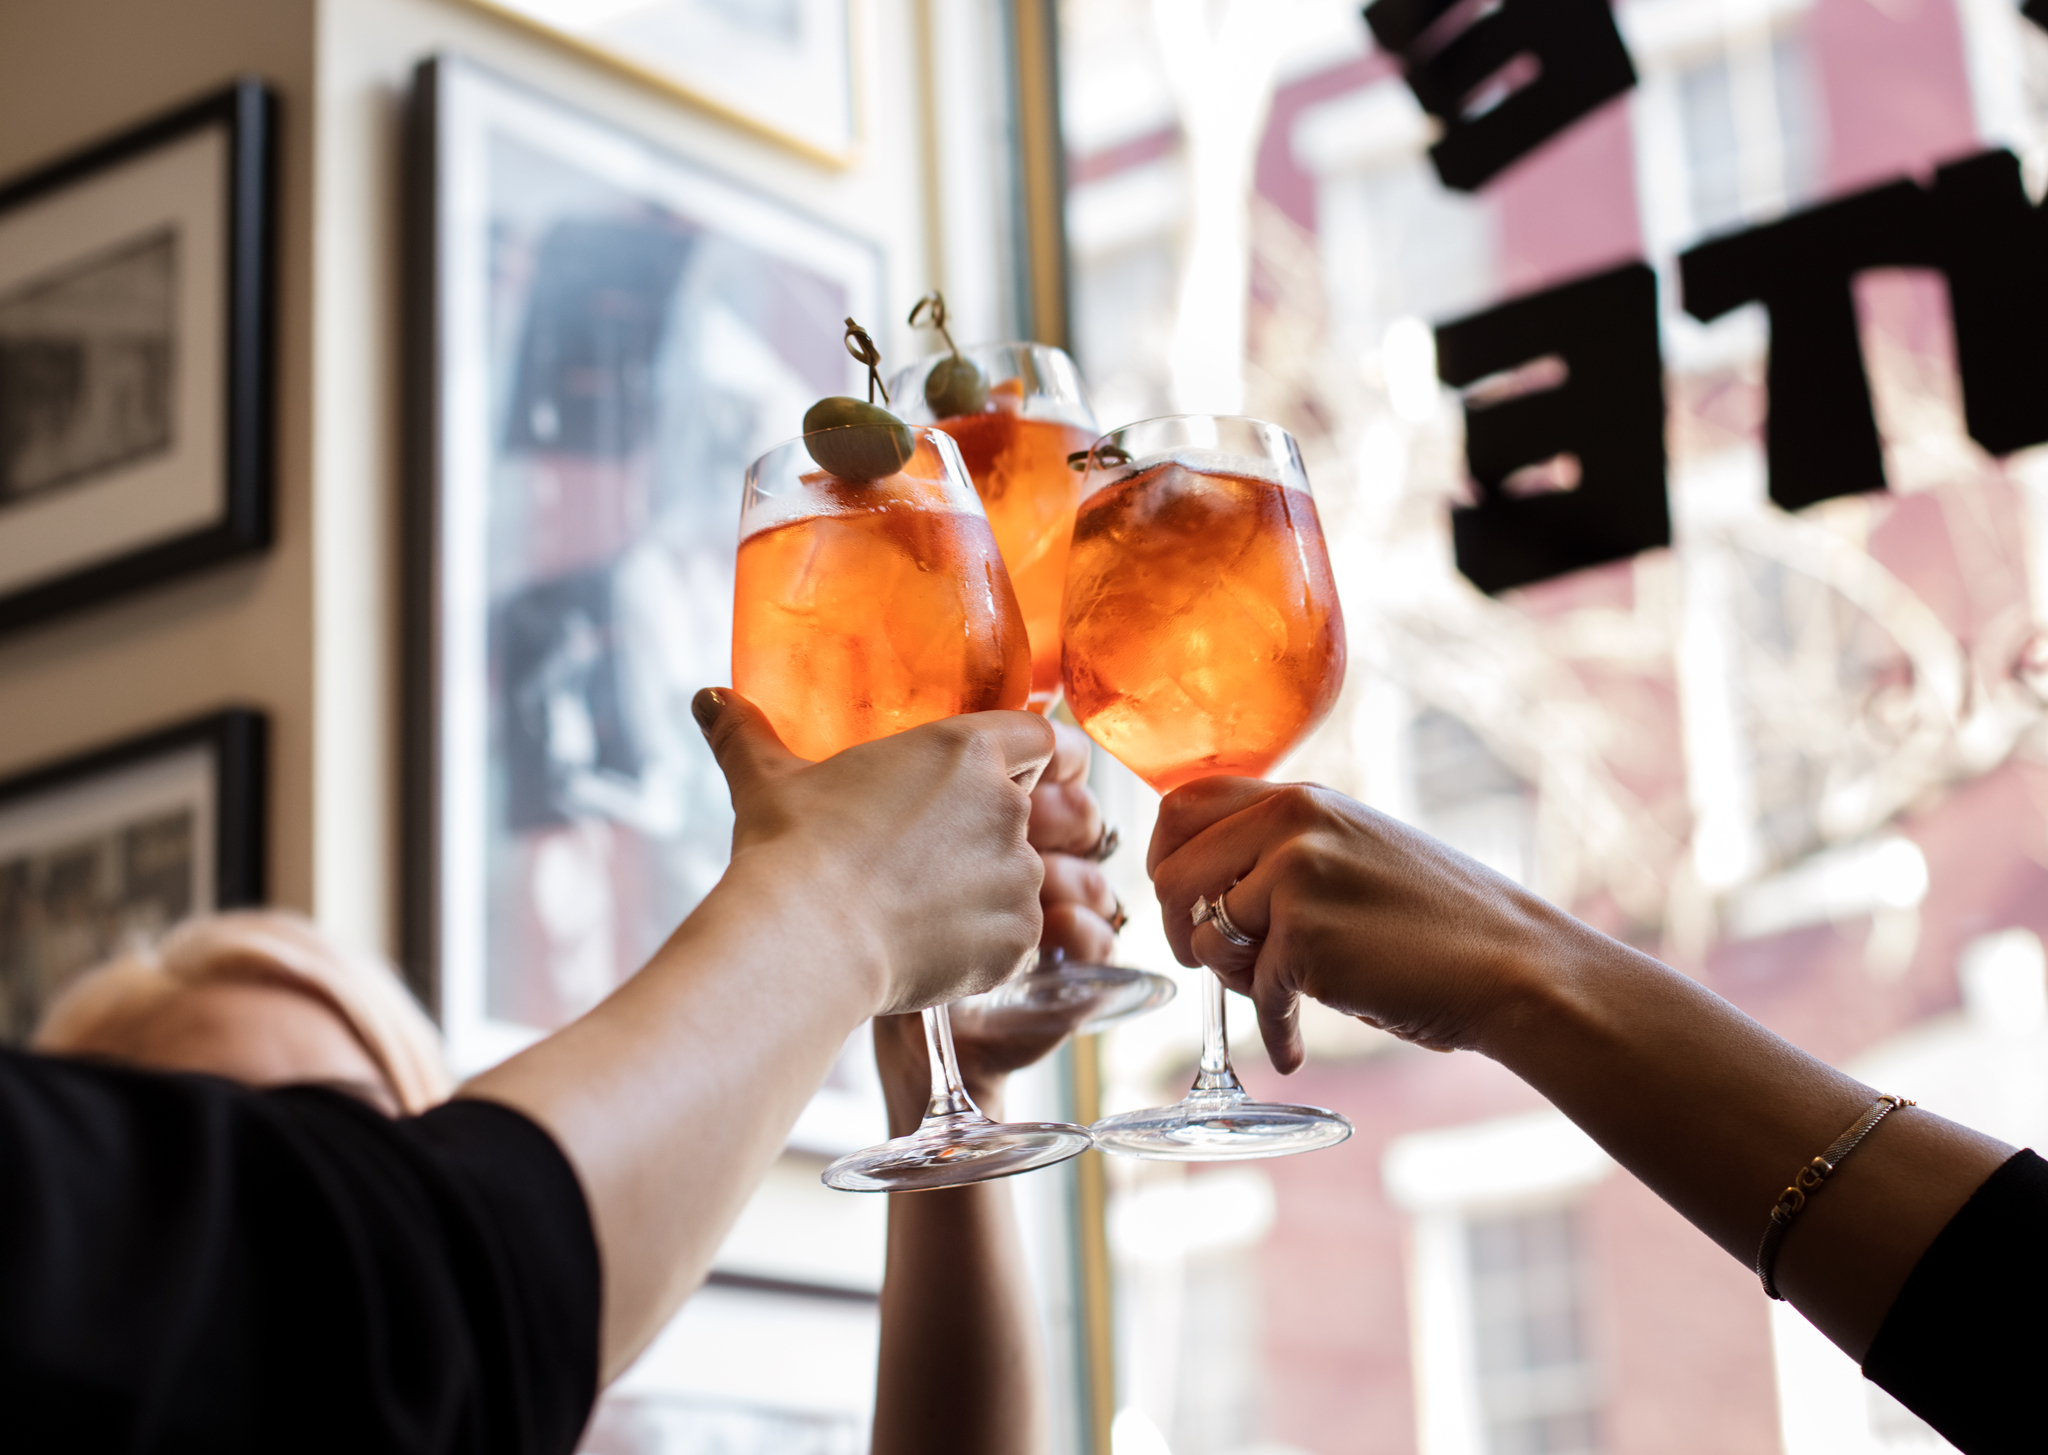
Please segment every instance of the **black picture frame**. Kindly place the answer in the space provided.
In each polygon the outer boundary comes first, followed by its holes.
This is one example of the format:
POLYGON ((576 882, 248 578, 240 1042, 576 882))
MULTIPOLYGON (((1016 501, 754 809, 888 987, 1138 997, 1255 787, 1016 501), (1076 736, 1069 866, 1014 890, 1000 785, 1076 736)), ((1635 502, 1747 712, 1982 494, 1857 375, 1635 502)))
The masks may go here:
MULTIPOLYGON (((552 1028, 559 1005, 528 1017, 516 1002, 540 977, 507 961, 493 934, 535 960, 548 942, 517 857, 554 831, 603 820, 649 860, 664 847, 603 807, 557 803, 533 738, 507 710, 529 662, 559 643, 554 628, 572 616, 596 624, 604 661, 575 692, 596 723, 598 745, 590 776, 632 793, 648 760, 670 763, 692 785, 681 831, 714 846, 719 869, 730 842, 729 796, 681 701, 658 725, 673 739, 650 742, 624 716, 616 568, 659 528, 660 504, 633 536, 572 562, 505 569, 489 552, 506 536, 507 496, 525 487, 507 475, 506 459, 572 456, 589 465, 573 485, 601 503, 623 472, 566 403, 556 433, 529 427, 530 334, 541 316, 560 321, 567 358, 583 340, 580 271, 502 337, 484 325, 496 295, 484 287, 503 249, 545 245, 545 227, 590 221, 627 232, 605 286, 644 293, 659 305, 634 311, 666 317, 701 239, 714 239, 724 266, 803 314, 801 357, 782 356, 806 392, 768 405, 752 395, 724 400, 727 419, 759 405, 760 441, 726 447, 713 466, 675 472, 695 482, 675 493, 694 524, 669 535, 728 573, 720 600, 729 613, 739 491, 747 459, 787 436, 815 396, 858 391, 860 374, 839 346, 843 316, 887 317, 885 255, 878 244, 689 156, 459 55, 442 53, 417 66, 407 115, 405 276, 406 366, 404 958, 464 1074, 495 1062, 552 1028), (534 166, 557 187, 613 200, 567 206, 545 224, 491 225, 504 199, 527 195, 501 181, 499 167, 534 166)), ((660 885, 669 897, 642 916, 660 934, 640 941, 619 932, 615 973, 629 973, 708 886, 660 885)), ((697 599, 672 634, 714 643, 716 656, 688 686, 726 679, 730 623, 697 599)), ((675 360, 689 347, 655 330, 619 342, 628 355, 675 360)), ((653 432, 670 395, 620 408, 621 430, 653 432)), ((726 271, 711 291, 747 324, 766 322, 726 271)), ((838 1137, 812 1128, 800 1121, 796 1140, 838 1137)))
MULTIPOLYGON (((123 545, 116 537, 106 553, 0 590, 0 632, 14 630, 266 548, 273 542, 275 316, 279 105, 275 94, 257 78, 243 77, 219 91, 0 184, 0 230, 31 206, 48 203, 213 127, 225 129, 219 316, 180 326, 219 329, 218 376, 190 384, 210 395, 219 420, 217 506, 206 519, 158 538, 123 545)), ((91 258, 119 235, 82 238, 73 259, 91 258)), ((0 536, 8 531, 19 508, 0 487, 0 536)))
POLYGON ((22 1039, 61 978, 81 968, 76 951, 82 929, 96 959, 140 928, 160 929, 188 915, 265 904, 267 894, 269 723, 263 711, 232 706, 0 778, 0 1041, 22 1039), (72 877, 94 852, 122 853, 112 845, 140 824, 166 822, 166 810, 186 812, 185 859, 169 856, 170 868, 185 867, 185 885, 164 884, 165 855, 147 867, 153 883, 137 888, 133 846, 113 877, 122 882, 109 892, 105 863, 98 864, 92 903, 81 904, 79 883, 60 884, 69 857, 72 877), (67 951, 60 964, 39 951, 40 913, 59 900, 66 915, 67 951))

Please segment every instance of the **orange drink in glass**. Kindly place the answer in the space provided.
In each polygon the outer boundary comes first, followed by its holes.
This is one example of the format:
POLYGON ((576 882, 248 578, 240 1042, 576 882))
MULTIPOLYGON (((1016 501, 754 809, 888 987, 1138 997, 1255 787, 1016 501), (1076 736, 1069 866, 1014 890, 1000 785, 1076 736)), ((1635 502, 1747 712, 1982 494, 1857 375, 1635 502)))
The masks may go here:
POLYGON ((1065 650, 1069 709, 1095 740, 1161 793, 1203 776, 1263 776, 1328 714, 1342 683, 1346 651, 1342 619, 1314 501, 1303 489, 1267 476, 1238 473, 1230 461, 1202 466, 1169 459, 1110 477, 1084 504, 1077 520, 1068 573, 1065 650))
MULTIPOLYGON (((1074 465, 1098 435, 1077 367, 1064 351, 1037 343, 1011 342, 933 354, 897 374, 889 391, 907 418, 928 422, 955 440, 1008 568, 1030 640, 1032 711, 1051 713, 1061 692, 1061 604, 1083 475, 1074 465), (964 375, 975 382, 967 389, 952 387, 964 375)), ((1175 982, 1151 971, 1072 961, 1052 951, 1035 970, 971 1002, 986 1024, 1029 1031, 1061 1023, 1088 1032, 1163 1004, 1175 994, 1175 982)))
MULTIPOLYGON (((1347 659, 1343 622, 1319 520, 1297 444, 1280 426, 1237 417, 1178 416, 1133 424, 1104 436, 1091 447, 1069 563, 1063 610, 1064 673, 1069 707, 1092 738, 1161 793, 1213 774, 1264 777, 1324 719, 1340 691, 1347 659)), ((1107 1117, 1091 1129, 1104 1150, 1148 1158, 1203 1161, 1279 1156, 1334 1145, 1352 1134, 1348 1120, 1324 1108, 1254 1101, 1233 1074, 1228 1051, 1221 980, 1205 979, 1203 1048, 1194 1087, 1180 1103, 1107 1117)))
MULTIPOLYGON (((919 427, 899 468, 878 478, 848 479, 819 464, 819 458, 862 458, 862 451, 835 451, 818 433, 785 443, 758 459, 747 472, 735 584, 733 686, 760 706, 790 749, 813 760, 950 715, 1025 705, 1030 691, 1030 657, 1024 624, 992 532, 950 437, 919 427)), ((1064 1123, 996 1123, 984 1116, 961 1085, 945 1006, 923 1012, 933 1080, 926 1116, 916 1132, 839 1158, 822 1173, 827 1185, 850 1191, 903 1191, 987 1180, 1059 1162, 1088 1148, 1087 1130, 1064 1123)))
POLYGON ((1063 351, 1035 343, 1005 343, 934 355, 898 373, 889 390, 909 419, 932 424, 954 439, 978 494, 1011 577, 1031 644, 1031 708, 1048 712, 1060 693, 1060 610, 1068 548, 1081 489, 1080 473, 1068 467, 1069 457, 1088 448, 1099 432, 1086 402, 1078 370, 1063 351), (926 398, 925 384, 935 368, 958 356, 973 363, 989 386, 976 411, 938 415, 926 398))
POLYGON ((735 585, 734 686, 764 709, 791 750, 813 760, 938 718, 996 708, 1023 708, 1029 693, 1030 665, 1025 626, 989 525, 972 499, 949 499, 940 459, 950 442, 927 435, 901 474, 866 484, 848 484, 814 468, 799 477, 796 513, 782 520, 764 496, 749 505, 757 522, 739 548, 735 585))

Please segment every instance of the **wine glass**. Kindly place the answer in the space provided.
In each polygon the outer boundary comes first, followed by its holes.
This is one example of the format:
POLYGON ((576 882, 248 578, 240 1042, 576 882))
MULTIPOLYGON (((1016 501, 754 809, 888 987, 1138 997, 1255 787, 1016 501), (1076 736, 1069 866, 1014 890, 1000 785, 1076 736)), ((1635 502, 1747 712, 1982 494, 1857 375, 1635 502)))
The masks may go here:
MULTIPOLYGON (((1262 778, 1328 714, 1342 685, 1347 653, 1341 612, 1309 483, 1294 438, 1275 424, 1234 417, 1176 416, 1140 422, 1106 434, 1092 446, 1069 559, 1063 611, 1064 677, 1069 707, 1093 739, 1161 793, 1217 773, 1262 778)), ((1203 1048, 1194 1087, 1180 1104, 1113 1115, 1090 1128, 1104 1150, 1158 1159, 1213 1160, 1278 1156, 1334 1145, 1352 1134, 1350 1122, 1332 1110, 1252 1100, 1231 1070, 1221 980, 1205 979, 1203 1048)))
MULTIPOLYGON (((1060 608, 1075 511, 1080 501, 1082 476, 1071 464, 1099 435, 1078 369, 1067 353, 1042 343, 1012 342, 953 349, 942 299, 935 294, 921 300, 910 321, 930 320, 950 346, 898 372, 888 389, 906 419, 931 423, 953 438, 979 495, 1022 610, 1031 653, 1031 710, 1050 714, 1061 692, 1060 608)), ((1042 955, 1032 970, 973 1000, 996 1029, 1021 1032, 1051 1023, 1078 1024, 1081 1035, 1165 1004, 1178 990, 1172 978, 1146 970, 1071 960, 1056 950, 1042 955)))
MULTIPOLYGON (((949 715, 1025 704, 1030 662, 1021 618, 988 524, 951 439, 932 429, 857 424, 810 434, 775 447, 747 470, 735 583, 733 678, 736 689, 760 706, 791 750, 812 760, 949 715)), ((944 1006, 922 1012, 932 1071, 932 1098, 917 1132, 841 1158, 823 1172, 826 1184, 848 1191, 900 1191, 980 1181, 1046 1166, 1078 1154, 1091 1144, 1085 1128, 1063 1123, 994 1123, 980 1112, 962 1085, 944 1006)))

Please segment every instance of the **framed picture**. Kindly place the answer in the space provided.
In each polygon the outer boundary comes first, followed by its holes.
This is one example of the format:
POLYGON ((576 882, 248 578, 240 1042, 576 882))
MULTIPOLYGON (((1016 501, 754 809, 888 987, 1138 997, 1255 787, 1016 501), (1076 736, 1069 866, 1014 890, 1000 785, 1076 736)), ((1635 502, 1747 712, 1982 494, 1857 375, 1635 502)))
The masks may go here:
MULTIPOLYGON (((844 317, 882 317, 882 258, 877 246, 459 59, 440 57, 423 64, 416 85, 414 176, 415 461, 415 738, 408 801, 418 806, 408 958, 430 971, 454 1062, 466 1072, 499 1059, 587 1009, 645 961, 724 871, 732 831, 727 788, 687 709, 698 687, 728 681, 738 504, 747 463, 794 433, 816 397, 856 390, 861 372, 841 347, 844 317)), ((798 1131, 821 1147, 857 1145, 879 1126, 872 1104, 824 1096, 798 1131)))
POLYGON ((121 950, 132 937, 150 938, 190 915, 264 902, 267 719, 255 710, 233 709, 181 724, 0 780, 0 1038, 13 1045, 29 1036, 53 993, 67 977, 121 950))
POLYGON ((471 0, 479 5, 819 162, 840 168, 852 163, 860 140, 852 0, 543 0, 471 0))
POLYGON ((275 102, 257 81, 244 82, 0 187, 0 629, 16 627, 268 545, 271 528, 270 346, 275 102))

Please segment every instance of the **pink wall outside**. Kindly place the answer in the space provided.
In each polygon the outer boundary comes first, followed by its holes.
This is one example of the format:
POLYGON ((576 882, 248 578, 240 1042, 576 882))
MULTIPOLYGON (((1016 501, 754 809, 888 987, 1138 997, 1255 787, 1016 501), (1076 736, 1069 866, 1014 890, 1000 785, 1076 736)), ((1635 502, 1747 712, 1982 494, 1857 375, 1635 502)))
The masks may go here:
POLYGON ((1959 19, 1950 0, 1816 0, 1808 19, 1810 49, 1823 98, 1826 130, 1825 192, 1832 195, 1887 181, 1901 174, 1923 172, 1937 162, 1978 149, 1959 19))
POLYGON ((1498 292, 1504 297, 1523 294, 1641 257, 1644 252, 1636 193, 1628 97, 1616 98, 1497 177, 1484 192, 1496 207, 1499 227, 1498 292))

